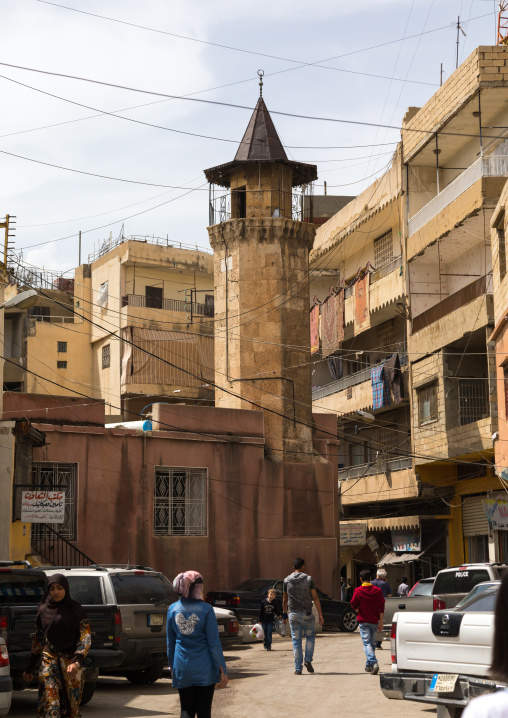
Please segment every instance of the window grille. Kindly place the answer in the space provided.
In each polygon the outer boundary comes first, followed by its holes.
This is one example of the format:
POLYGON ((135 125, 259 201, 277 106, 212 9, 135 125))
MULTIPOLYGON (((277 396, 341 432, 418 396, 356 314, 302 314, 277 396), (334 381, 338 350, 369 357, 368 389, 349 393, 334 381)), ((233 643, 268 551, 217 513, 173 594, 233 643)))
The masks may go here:
POLYGON ((392 232, 390 232, 374 241, 374 267, 377 269, 392 261, 393 257, 393 243, 392 232))
MULTIPOLYGON (((76 470, 77 464, 38 463, 34 462, 32 466, 32 472, 33 484, 43 490, 60 490, 65 492, 65 503, 64 522, 56 524, 47 524, 56 532, 68 540, 77 540, 76 503, 76 470)), ((41 537, 48 533, 45 529, 45 525, 39 524, 32 524, 32 530, 34 535, 41 537)))
POLYGON ((67 361, 64 361, 61 360, 57 361, 57 368, 62 369, 66 369, 67 367, 67 361))
POLYGON ((395 343, 395 336, 394 321, 391 320, 382 324, 377 327, 377 348, 382 353, 389 353, 393 351, 395 343))
POLYGON ((419 421, 419 425, 422 425, 437 419, 437 384, 432 384, 418 390, 418 401, 419 421))
POLYGON ((63 342, 59 341, 57 343, 57 352, 60 353, 66 353, 67 351, 67 342, 63 342))
POLYGON ((207 474, 206 469, 158 467, 155 472, 154 499, 154 535, 158 536, 175 535, 207 535, 207 474))
POLYGON ((102 369, 109 368, 110 366, 110 344, 108 344, 102 347, 102 369))
POLYGON ((486 387, 487 383, 485 379, 460 379, 458 383, 459 405, 459 424, 463 426, 477 421, 488 416, 488 411, 486 387))

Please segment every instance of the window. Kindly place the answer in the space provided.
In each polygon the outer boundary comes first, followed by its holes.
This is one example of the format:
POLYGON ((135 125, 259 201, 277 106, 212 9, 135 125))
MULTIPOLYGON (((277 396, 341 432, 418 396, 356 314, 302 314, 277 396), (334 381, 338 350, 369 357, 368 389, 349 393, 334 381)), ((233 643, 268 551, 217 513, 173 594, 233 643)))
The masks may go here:
POLYGON ((497 235, 498 247, 499 273, 500 281, 506 276, 506 249, 504 225, 505 219, 505 213, 502 212, 497 221, 495 227, 497 235))
POLYGON ((374 241, 374 267, 377 269, 389 263, 393 258, 393 244, 392 231, 374 241))
POLYGON ((214 295, 205 295, 205 316, 214 316, 214 295))
POLYGON ((393 352, 395 343, 395 338, 394 321, 391 320, 382 324, 377 327, 377 346, 380 352, 388 354, 393 352))
POLYGON ((172 584, 166 577, 161 574, 153 574, 135 575, 125 572, 120 572, 110 576, 116 596, 116 603, 119 605, 136 605, 160 603, 172 603, 179 599, 173 589, 172 584))
MULTIPOLYGON (((38 463, 34 462, 32 468, 33 487, 48 491, 60 490, 65 492, 65 510, 63 523, 53 523, 47 524, 56 532, 65 539, 73 541, 77 539, 76 520, 76 464, 60 464, 45 462, 38 463)), ((40 539, 49 535, 45 524, 32 524, 32 536, 40 539)))
POLYGON ((437 420, 437 384, 431 384, 418 390, 418 401, 419 425, 423 425, 429 422, 437 420))
POLYGON ((155 472, 154 499, 154 535, 162 536, 167 535, 206 535, 207 529, 207 469, 158 467, 155 472))
POLYGON ((477 421, 488 416, 487 392, 486 379, 459 379, 458 383, 459 403, 459 424, 463 426, 477 421))
POLYGON ((63 342, 59 341, 57 343, 57 352, 60 353, 67 353, 67 342, 63 342))
POLYGON ((110 344, 108 344, 102 347, 102 369, 105 369, 110 367, 110 344))
POLYGON ((67 575, 66 578, 68 579, 71 597, 82 605, 100 605, 104 604, 101 585, 101 578, 89 576, 67 575))
POLYGON ((57 368, 62 369, 66 369, 67 367, 67 361, 64 361, 61 360, 57 361, 57 368))
POLYGON ((163 288, 154 286, 145 286, 145 303, 147 308, 162 309, 163 307, 163 288))
POLYGON ((232 193, 233 218, 246 218, 246 186, 236 188, 232 193))
POLYGON ((362 465, 369 462, 370 458, 370 445, 366 442, 361 442, 353 444, 349 444, 349 452, 350 466, 355 466, 362 465))

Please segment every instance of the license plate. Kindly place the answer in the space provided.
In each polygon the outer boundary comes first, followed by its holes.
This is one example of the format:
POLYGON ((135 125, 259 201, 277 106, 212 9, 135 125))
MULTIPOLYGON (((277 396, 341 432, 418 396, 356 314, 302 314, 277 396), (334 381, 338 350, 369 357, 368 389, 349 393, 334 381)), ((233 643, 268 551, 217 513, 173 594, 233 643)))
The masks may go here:
POLYGON ((216 600, 215 603, 217 605, 226 605, 226 600, 216 600))
POLYGON ((218 625, 218 629, 219 633, 223 633, 225 632, 225 628, 224 625, 218 625))
POLYGON ((455 689, 456 682, 458 678, 458 674, 434 674, 430 687, 430 692, 443 693, 452 693, 455 689))
POLYGON ((162 626, 164 623, 164 614, 149 614, 148 617, 148 626, 162 626))

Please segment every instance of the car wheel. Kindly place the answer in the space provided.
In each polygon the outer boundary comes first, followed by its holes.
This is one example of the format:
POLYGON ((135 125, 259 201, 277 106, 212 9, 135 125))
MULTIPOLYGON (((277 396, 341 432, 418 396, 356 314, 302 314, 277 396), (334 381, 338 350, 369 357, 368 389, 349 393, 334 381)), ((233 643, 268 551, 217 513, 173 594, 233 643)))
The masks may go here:
POLYGON ((145 685, 152 684, 160 678, 163 672, 164 666, 164 662, 162 660, 142 670, 125 671, 126 678, 133 684, 145 685))
POLYGON ((92 698, 94 694, 96 687, 96 682, 94 681, 92 682, 85 682, 84 685, 80 705, 86 705, 92 698))
POLYGON ((356 613, 351 609, 346 610, 342 616, 339 626, 340 631, 345 632, 354 632, 357 628, 358 624, 357 617, 356 613))

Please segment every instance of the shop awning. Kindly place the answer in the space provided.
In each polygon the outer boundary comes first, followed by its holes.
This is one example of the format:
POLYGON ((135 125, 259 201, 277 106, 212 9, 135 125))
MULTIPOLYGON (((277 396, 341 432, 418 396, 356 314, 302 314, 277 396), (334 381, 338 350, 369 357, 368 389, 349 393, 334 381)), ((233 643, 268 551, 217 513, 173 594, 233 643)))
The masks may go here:
POLYGON ((420 529, 420 516, 404 516, 402 517, 394 517, 378 519, 367 519, 367 529, 373 531, 391 529, 420 529))
POLYGON ((377 564, 377 566, 392 565, 405 563, 417 560, 426 552, 424 551, 420 552, 408 553, 401 554, 397 554, 393 552, 389 552, 385 554, 382 558, 377 564))

